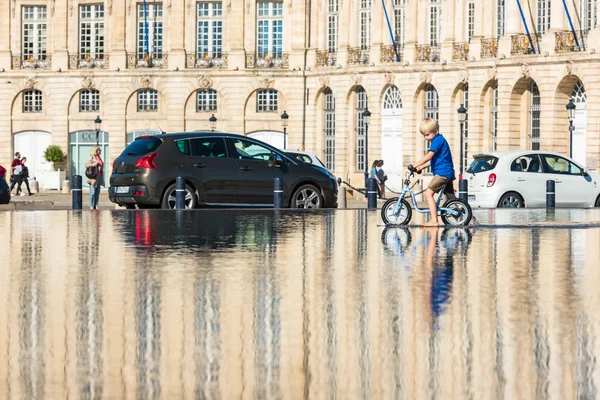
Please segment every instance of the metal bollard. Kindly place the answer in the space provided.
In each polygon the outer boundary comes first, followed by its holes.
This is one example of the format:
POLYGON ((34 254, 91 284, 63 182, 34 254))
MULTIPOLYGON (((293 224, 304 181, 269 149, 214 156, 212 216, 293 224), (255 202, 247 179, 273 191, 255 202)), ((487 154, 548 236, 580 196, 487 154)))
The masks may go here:
POLYGON ((347 207, 346 188, 347 187, 340 186, 338 189, 338 209, 346 209, 347 207))
POLYGON ((555 208, 555 181, 553 180, 547 180, 546 183, 546 207, 549 208, 555 208))
POLYGON ((185 180, 183 177, 179 176, 176 179, 176 205, 175 209, 185 209, 185 198, 186 194, 185 185, 185 180))
POLYGON ((460 180, 459 181, 459 197, 460 199, 466 201, 464 202, 468 202, 468 181, 463 179, 462 179, 460 180))
POLYGON ((72 178, 73 187, 72 190, 72 210, 82 210, 82 175, 74 175, 72 178))
POLYGON ((275 177, 274 180, 274 208, 278 209, 283 208, 284 208, 284 204, 283 197, 284 199, 283 183, 283 179, 280 177, 275 177))
POLYGON ((377 207, 377 196, 378 192, 377 187, 377 181, 371 178, 367 180, 367 198, 368 202, 367 207, 369 209, 376 209, 377 207))

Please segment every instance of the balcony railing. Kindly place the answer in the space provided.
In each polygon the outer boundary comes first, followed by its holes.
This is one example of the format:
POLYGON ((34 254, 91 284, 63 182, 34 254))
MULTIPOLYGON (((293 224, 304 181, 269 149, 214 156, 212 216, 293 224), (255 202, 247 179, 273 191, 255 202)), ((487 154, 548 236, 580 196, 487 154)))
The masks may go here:
POLYGON ((579 33, 576 33, 579 46, 575 43, 575 39, 571 31, 565 31, 563 32, 555 32, 555 52, 560 53, 575 52, 582 51, 587 48, 588 37, 588 33, 584 31, 583 36, 579 33))
POLYGON ((106 55, 100 55, 93 57, 90 55, 72 54, 74 55, 69 55, 69 68, 73 69, 84 68, 108 68, 109 62, 109 56, 105 54, 106 55))
POLYGON ((368 64, 370 59, 370 48, 350 47, 348 50, 348 64, 351 65, 364 64, 368 64))
POLYGON ((396 52, 394 51, 394 45, 383 45, 381 48, 381 54, 380 63, 388 63, 401 62, 403 58, 403 45, 399 44, 395 44, 396 48, 396 52), (396 53, 397 51, 398 57, 398 61, 396 58, 396 53))
POLYGON ((416 44, 416 62, 436 62, 440 60, 440 45, 424 45, 416 44))
POLYGON ((147 54, 137 53, 127 53, 127 68, 166 68, 168 65, 168 54, 163 53, 153 54, 153 57, 149 57, 147 54))
POLYGON ((465 42, 461 43, 453 43, 453 61, 468 61, 469 49, 469 44, 465 42))
POLYGON ((337 53, 331 53, 327 51, 323 51, 317 50, 316 52, 316 56, 317 60, 316 65, 318 67, 332 66, 336 65, 337 59, 337 53))
MULTIPOLYGON (((514 35, 511 38, 512 43, 511 50, 511 55, 528 55, 533 53, 530 41, 528 35, 524 34, 514 35)), ((537 54, 541 52, 541 50, 537 44, 541 44, 541 35, 531 35, 531 39, 533 42, 533 46, 535 49, 535 53, 537 54)))
POLYGON ((280 52, 266 53, 246 52, 246 68, 289 68, 289 53, 284 52, 280 52))
POLYGON ((206 53, 186 54, 186 68, 222 68, 227 67, 228 54, 224 52, 204 52, 206 53))
POLYGON ((12 58, 12 69, 51 69, 52 55, 42 55, 38 57, 31 56, 27 57, 26 55, 22 56, 19 54, 15 54, 12 58))
POLYGON ((497 58, 498 50, 498 40, 496 39, 482 39, 481 44, 481 50, 480 55, 482 59, 497 58))

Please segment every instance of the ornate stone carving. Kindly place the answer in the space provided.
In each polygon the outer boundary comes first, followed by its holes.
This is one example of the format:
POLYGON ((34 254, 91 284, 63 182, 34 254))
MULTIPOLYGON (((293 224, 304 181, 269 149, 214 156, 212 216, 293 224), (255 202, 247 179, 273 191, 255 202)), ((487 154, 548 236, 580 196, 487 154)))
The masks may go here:
POLYGON ((521 74, 523 78, 530 78, 531 74, 529 65, 527 64, 521 64, 521 74))
POLYGON ((491 67, 493 68, 489 68, 487 72, 489 81, 490 80, 497 80, 498 71, 497 67, 491 67))
POLYGON ((468 83, 468 81, 469 75, 467 70, 460 70, 459 72, 458 70, 457 76, 458 80, 464 84, 468 83))
POLYGON ((151 76, 147 75, 141 78, 140 79, 140 86, 145 89, 153 88, 153 81, 151 76))
POLYGON ((82 81, 82 87, 85 88, 92 88, 94 85, 94 83, 91 77, 86 75, 82 81))
POLYGON ((198 85, 200 88, 207 89, 211 88, 213 84, 212 79, 207 75, 203 75, 198 78, 198 85))
POLYGON ((421 82, 425 84, 430 84, 431 82, 432 77, 432 73, 429 71, 423 71, 420 76, 421 82))
POLYGON ((265 78, 261 80, 260 80, 259 84, 261 88, 266 89, 272 89, 274 85, 274 81, 273 79, 265 78))
POLYGON ((362 75, 356 74, 355 74, 352 79, 353 79, 353 84, 356 86, 361 85, 362 81, 362 75))
POLYGON ((572 60, 568 60, 565 66, 566 75, 577 75, 577 73, 575 73, 576 69, 576 67, 572 60))
POLYGON ((24 83, 26 88, 29 89, 34 89, 38 82, 37 77, 30 77, 26 79, 24 83))
POLYGON ((319 78, 319 82, 321 87, 328 87, 330 83, 330 81, 329 77, 325 76, 319 78))
POLYGON ((389 72, 386 72, 384 76, 385 81, 387 84, 391 84, 393 83, 395 79, 395 75, 389 72))
POLYGON ((497 57, 498 47, 498 40, 496 39, 490 39, 484 38, 481 42, 481 50, 480 55, 482 59, 495 58, 497 57))

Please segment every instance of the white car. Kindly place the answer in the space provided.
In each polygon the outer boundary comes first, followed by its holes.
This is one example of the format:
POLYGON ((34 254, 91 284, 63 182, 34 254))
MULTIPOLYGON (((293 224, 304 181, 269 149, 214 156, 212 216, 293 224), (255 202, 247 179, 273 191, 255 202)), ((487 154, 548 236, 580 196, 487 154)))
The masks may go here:
POLYGON ((287 151, 286 149, 285 153, 292 158, 299 161, 309 164, 313 164, 323 168, 327 168, 318 158, 314 153, 305 152, 301 151, 287 151))
POLYGON ((468 180, 469 203, 474 208, 519 207, 545 207, 546 201, 546 181, 555 180, 555 201, 557 207, 600 207, 600 175, 590 172, 583 167, 567 157, 557 153, 541 151, 514 151, 512 152, 492 152, 475 155, 474 160, 462 178, 468 180))

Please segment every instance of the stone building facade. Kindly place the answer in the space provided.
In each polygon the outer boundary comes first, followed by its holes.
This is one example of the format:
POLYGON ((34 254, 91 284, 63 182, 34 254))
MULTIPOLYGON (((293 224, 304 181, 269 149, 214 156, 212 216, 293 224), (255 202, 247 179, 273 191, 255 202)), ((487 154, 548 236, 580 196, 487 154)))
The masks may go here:
POLYGON ((534 0, 523 3, 523 19, 515 0, 385 0, 386 9, 375 0, 270 1, 227 0, 223 1, 170 0, 141 2, 132 0, 9 0, 0 2, 0 163, 8 165, 15 150, 27 155, 34 173, 50 167, 43 162, 42 151, 50 143, 59 145, 68 153, 68 173, 81 173, 82 160, 96 139, 93 122, 99 115, 102 121, 99 139, 110 163, 132 139, 143 133, 206 130, 214 113, 218 130, 251 135, 281 147, 284 142, 280 115, 286 110, 289 117, 287 148, 315 152, 337 175, 360 185, 366 164, 383 157, 392 187, 399 185, 402 168, 422 155, 426 145, 416 130, 421 119, 427 115, 439 119, 441 130, 451 143, 457 167, 460 153, 460 129, 456 110, 464 103, 468 111, 465 138, 465 163, 476 152, 493 150, 542 149, 570 153, 569 119, 565 107, 571 97, 577 106, 572 151, 574 158, 592 170, 600 169, 600 102, 597 0, 568 1, 568 17, 561 0, 534 0), (360 115, 365 107, 372 113, 367 130, 360 115))

